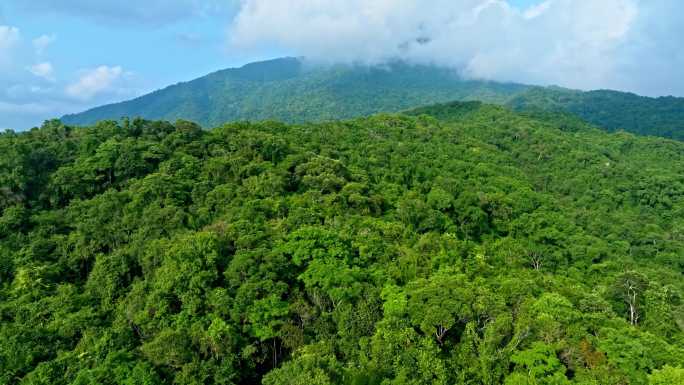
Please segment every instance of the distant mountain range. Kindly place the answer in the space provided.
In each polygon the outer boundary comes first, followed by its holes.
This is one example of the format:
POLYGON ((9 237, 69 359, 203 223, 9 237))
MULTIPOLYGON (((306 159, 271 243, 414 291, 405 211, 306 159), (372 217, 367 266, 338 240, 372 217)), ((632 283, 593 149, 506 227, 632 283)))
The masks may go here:
POLYGON ((282 58, 219 71, 191 81, 177 84, 128 101, 102 106, 80 113, 61 117, 64 123, 74 125, 88 125, 100 120, 128 117, 169 120, 185 119, 197 122, 205 127, 217 126, 229 121, 244 120, 279 120, 288 122, 326 121, 364 116, 380 112, 395 112, 436 103, 474 100, 504 105, 520 111, 545 111, 570 113, 609 131, 622 130, 645 135, 653 135, 684 140, 684 98, 648 98, 629 93, 605 90, 584 92, 556 87, 540 87, 518 84, 464 79, 451 69, 397 62, 381 66, 310 66, 297 58, 282 58))
POLYGON ((637 134, 658 136, 680 140, 684 140, 684 98, 670 97, 651 98, 629 93, 607 90, 599 90, 586 92, 555 87, 532 87, 510 99, 505 104, 519 111, 546 111, 571 113, 597 126, 610 131, 623 130, 637 134))

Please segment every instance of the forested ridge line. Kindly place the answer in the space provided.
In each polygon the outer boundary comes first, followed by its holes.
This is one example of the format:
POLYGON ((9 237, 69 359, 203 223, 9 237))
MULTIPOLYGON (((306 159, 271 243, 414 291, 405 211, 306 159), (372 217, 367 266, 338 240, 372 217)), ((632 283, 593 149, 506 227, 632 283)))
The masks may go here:
POLYGON ((608 90, 580 91, 565 89, 558 87, 533 87, 514 96, 506 102, 506 105, 519 111, 538 111, 571 113, 585 120, 610 132, 622 130, 642 135, 648 135, 657 136, 684 141, 684 98, 671 96, 654 98, 642 96, 631 93, 608 90))
POLYGON ((551 113, 517 114, 505 108, 477 103, 450 103, 396 114, 324 123, 289 125, 277 122, 231 123, 206 131, 194 123, 135 120, 104 121, 90 127, 74 128, 53 120, 30 132, 0 134, 0 380, 2 384, 673 384, 684 384, 684 279, 684 143, 623 133, 608 134, 571 116, 551 113))
POLYGON ((279 58, 215 72, 191 81, 176 84, 131 100, 97 107, 81 113, 63 116, 62 121, 71 125, 89 125, 102 120, 137 116, 149 119, 175 120, 180 119, 193 120, 207 129, 229 121, 246 120, 252 121, 273 119, 291 123, 317 122, 356 118, 381 113, 392 113, 428 104, 449 102, 454 100, 483 102, 504 105, 521 112, 572 114, 610 132, 622 130, 642 135, 649 135, 684 140, 684 98, 670 97, 651 98, 630 93, 608 90, 583 91, 556 87, 546 87, 472 79, 461 75, 454 69, 428 65, 419 65, 398 61, 376 66, 352 65, 315 65, 302 58, 279 58))

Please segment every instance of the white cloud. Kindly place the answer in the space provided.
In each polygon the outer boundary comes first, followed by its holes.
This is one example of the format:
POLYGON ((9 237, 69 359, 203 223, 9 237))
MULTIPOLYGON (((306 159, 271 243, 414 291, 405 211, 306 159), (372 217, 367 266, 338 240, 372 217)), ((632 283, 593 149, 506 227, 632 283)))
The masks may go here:
POLYGON ((525 10, 524 10, 523 14, 526 19, 531 19, 541 15, 548 10, 548 9, 551 5, 551 1, 548 1, 548 0, 541 3, 537 4, 531 6, 525 10))
POLYGON ((45 51, 56 39, 56 35, 42 35, 32 41, 34 49, 37 55, 43 55, 45 51))
POLYGON ((82 100, 87 100, 91 99, 99 94, 106 92, 111 91, 115 82, 123 75, 123 69, 119 66, 112 67, 106 66, 101 66, 91 70, 85 71, 77 81, 67 86, 65 90, 66 94, 74 98, 82 100))
POLYGON ((684 62, 681 49, 684 45, 684 3, 679 0, 540 0, 534 6, 521 10, 502 0, 307 0, 244 0, 240 11, 229 31, 230 47, 245 50, 267 51, 273 47, 318 61, 374 64, 397 59, 455 67, 470 77, 538 84, 556 84, 579 88, 617 88, 654 93, 649 84, 652 74, 639 68, 668 67, 660 76, 671 80, 659 82, 665 92, 684 94, 684 84, 677 85, 684 62))
POLYGON ((43 62, 34 65, 28 68, 29 72, 38 77, 42 78, 51 82, 55 82, 54 72, 54 68, 50 62, 43 62))
MULTIPOLYGON (((535 5, 520 10, 503 0, 156 0, 130 2, 115 0, 0 0, 29 16, 42 13, 62 22, 74 17, 115 28, 147 28, 167 26, 162 32, 194 46, 202 43, 205 22, 230 22, 230 47, 244 57, 272 56, 275 51, 306 57, 318 62, 377 63, 398 59, 419 63, 431 63, 455 68, 470 77, 538 84, 557 84, 570 87, 623 89, 650 95, 674 94, 684 96, 684 49, 684 0, 537 0, 535 5), (167 25, 186 21, 178 28, 167 25), (188 35, 176 32, 191 31, 188 35)), ((46 55, 56 36, 47 33, 27 42, 22 36, 27 33, 0 20, 0 125, 22 128, 46 118, 136 96, 149 89, 144 80, 131 75, 118 66, 103 66, 75 74, 60 61, 60 79, 55 79, 53 64, 60 58, 46 55), (74 78, 63 78, 72 73, 74 78)), ((48 30, 33 32, 35 37, 48 30)))
POLYGON ((0 52, 7 50, 14 47, 20 40, 20 33, 18 28, 4 25, 0 25, 0 52))

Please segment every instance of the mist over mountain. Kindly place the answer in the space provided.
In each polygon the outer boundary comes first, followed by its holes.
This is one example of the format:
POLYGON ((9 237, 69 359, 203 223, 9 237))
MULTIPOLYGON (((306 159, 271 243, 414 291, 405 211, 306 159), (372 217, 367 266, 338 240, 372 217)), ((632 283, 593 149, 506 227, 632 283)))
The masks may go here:
POLYGON ((570 88, 626 90, 649 96, 675 95, 684 97, 684 78, 678 76, 684 63, 684 56, 680 55, 684 25, 681 20, 684 6, 680 0, 612 0, 590 1, 562 0, 407 0, 394 1, 374 0, 320 0, 312 1, 290 0, 246 0, 231 25, 228 36, 230 50, 251 51, 270 46, 282 47, 312 60, 327 63, 355 63, 380 64, 399 59, 410 63, 438 65, 461 70, 466 76, 497 81, 544 85, 558 85, 570 88))

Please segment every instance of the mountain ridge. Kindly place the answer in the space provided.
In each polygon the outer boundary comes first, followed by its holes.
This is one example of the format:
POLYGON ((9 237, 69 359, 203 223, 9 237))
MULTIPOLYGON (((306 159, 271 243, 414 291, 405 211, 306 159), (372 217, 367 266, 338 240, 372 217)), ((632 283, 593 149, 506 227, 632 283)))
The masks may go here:
POLYGON ((116 120, 124 116, 166 120, 185 119, 195 121, 206 127, 236 120, 260 120, 273 119, 295 122, 331 120, 365 116, 380 112, 396 112, 424 105, 448 102, 457 99, 468 99, 502 103, 510 96, 527 87, 519 84, 468 80, 460 78, 454 70, 429 66, 417 66, 396 62, 383 66, 349 66, 343 65, 311 66, 297 58, 280 58, 217 71, 193 80, 177 83, 134 99, 93 108, 78 114, 65 115, 61 119, 67 124, 86 125, 105 119, 116 120))
POLYGON ((325 66, 312 65, 300 58, 289 57, 251 63, 238 68, 223 69, 193 80, 178 83, 131 100, 97 107, 80 113, 62 116, 62 122, 72 125, 89 125, 101 120, 117 120, 124 117, 174 121, 180 119, 194 121, 206 128, 217 126, 228 121, 261 120, 279 120, 291 123, 314 122, 354 118, 384 112, 399 112, 426 105, 473 100, 507 106, 517 111, 540 111, 570 113, 611 132, 622 130, 634 133, 684 140, 684 99, 672 96, 653 98, 632 93, 609 90, 582 91, 553 86, 543 87, 524 84, 465 79, 452 69, 396 62, 380 66, 333 65, 325 66))

